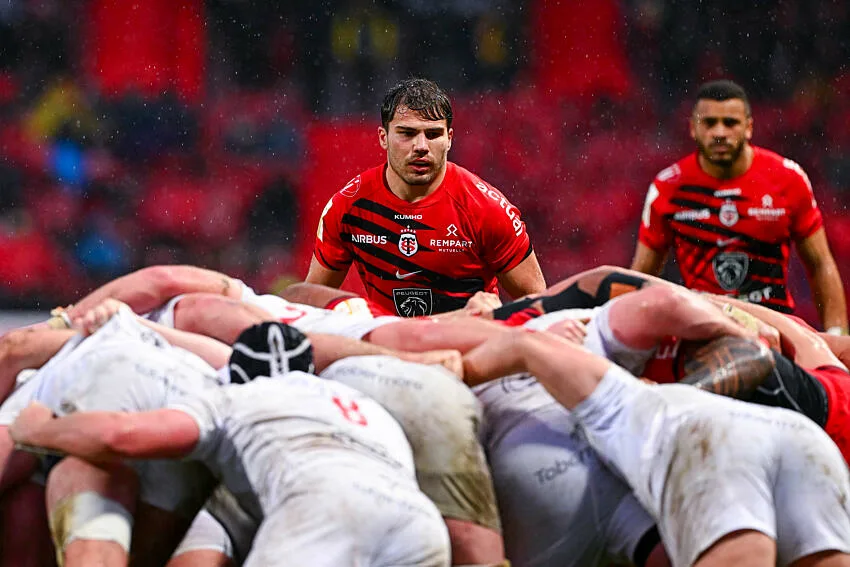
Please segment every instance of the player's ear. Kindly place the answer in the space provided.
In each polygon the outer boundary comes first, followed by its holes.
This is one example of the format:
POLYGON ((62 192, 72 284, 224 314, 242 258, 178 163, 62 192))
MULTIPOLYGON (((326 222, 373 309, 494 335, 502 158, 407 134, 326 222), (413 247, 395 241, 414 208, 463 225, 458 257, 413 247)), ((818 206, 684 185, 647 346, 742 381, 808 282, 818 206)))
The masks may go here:
POLYGON ((688 121, 689 127, 689 132, 692 139, 695 140, 697 139, 696 132, 696 123, 695 118, 692 114, 688 121))
POLYGON ((753 118, 749 116, 746 120, 745 135, 746 140, 749 141, 751 140, 753 133, 753 118))
POLYGON ((387 135, 388 135, 387 131, 381 126, 378 131, 379 143, 382 149, 387 150, 388 148, 387 135))
POLYGON ((449 127, 447 134, 448 140, 448 144, 447 149, 448 151, 451 147, 453 138, 453 129, 449 127))

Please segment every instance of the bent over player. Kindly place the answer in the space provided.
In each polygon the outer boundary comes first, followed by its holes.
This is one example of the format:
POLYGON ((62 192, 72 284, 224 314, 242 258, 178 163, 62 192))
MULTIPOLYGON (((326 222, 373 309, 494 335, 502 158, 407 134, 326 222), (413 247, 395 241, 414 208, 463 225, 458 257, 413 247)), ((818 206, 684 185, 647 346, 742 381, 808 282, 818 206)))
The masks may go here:
MULTIPOLYGON (((203 463, 237 498, 240 504, 260 526, 245 565, 449 565, 449 538, 438 511, 416 485, 410 448, 400 427, 380 405, 354 389, 298 371, 282 373, 279 378, 258 378, 250 383, 195 391, 161 409, 145 412, 78 412, 55 420, 48 408, 35 404, 23 411, 10 429, 14 441, 55 450, 106 465, 122 458, 182 458, 203 463)), ((302 345, 307 340, 294 329, 287 328, 302 345)), ((293 340, 289 334, 279 337, 285 342, 293 340)), ((290 344, 287 352, 301 351, 290 344)))

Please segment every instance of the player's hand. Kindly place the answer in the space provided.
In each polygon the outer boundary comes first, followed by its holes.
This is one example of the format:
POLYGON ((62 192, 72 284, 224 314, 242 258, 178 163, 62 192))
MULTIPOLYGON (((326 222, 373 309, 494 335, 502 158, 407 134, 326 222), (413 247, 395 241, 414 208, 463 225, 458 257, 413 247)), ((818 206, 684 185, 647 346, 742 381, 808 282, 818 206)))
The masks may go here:
POLYGON ((123 307, 129 308, 125 303, 113 298, 108 298, 82 315, 75 318, 72 322, 73 328, 78 331, 87 336, 92 334, 105 324, 123 307))
POLYGON ((478 291, 469 299, 463 310, 468 315, 477 316, 481 316, 485 318, 492 318, 492 311, 503 305, 498 295, 488 292, 478 291))
POLYGON ((435 350, 418 353, 405 353, 402 359, 412 362, 428 365, 438 365, 442 366, 462 379, 464 374, 463 369, 463 362, 461 353, 459 351, 450 349, 443 349, 439 350, 435 350))
POLYGON ((585 324, 578 320, 567 319, 555 323, 546 329, 546 331, 561 337, 577 345, 583 345, 587 332, 585 324))
POLYGON ((48 422, 53 419, 53 412, 46 406, 37 402, 33 402, 21 411, 15 420, 9 427, 9 433, 13 441, 18 444, 27 445, 31 445, 32 433, 40 428, 43 424, 48 422))

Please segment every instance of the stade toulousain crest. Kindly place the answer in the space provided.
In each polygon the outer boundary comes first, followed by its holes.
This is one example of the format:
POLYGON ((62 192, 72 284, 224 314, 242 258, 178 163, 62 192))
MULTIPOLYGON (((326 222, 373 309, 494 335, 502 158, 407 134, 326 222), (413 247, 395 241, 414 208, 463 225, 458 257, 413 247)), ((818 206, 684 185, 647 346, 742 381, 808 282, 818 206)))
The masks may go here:
POLYGON ((730 200, 728 200, 720 207, 718 216, 721 223, 726 226, 730 227, 736 224, 739 219, 739 214, 736 205, 730 200))
POLYGON ((409 228, 407 229, 401 229, 398 246, 400 252, 407 257, 413 256, 418 250, 418 243, 415 231, 409 228))

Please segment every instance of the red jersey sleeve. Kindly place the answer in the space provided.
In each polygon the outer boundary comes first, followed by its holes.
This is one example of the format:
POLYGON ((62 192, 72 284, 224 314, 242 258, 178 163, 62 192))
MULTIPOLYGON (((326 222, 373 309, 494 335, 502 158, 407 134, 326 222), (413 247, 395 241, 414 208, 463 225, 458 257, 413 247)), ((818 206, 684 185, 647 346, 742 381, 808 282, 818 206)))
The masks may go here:
POLYGON ((658 251, 665 251, 672 245, 672 234, 665 213, 668 206, 667 198, 659 187, 663 187, 657 178, 649 187, 644 204, 638 236, 639 241, 651 249, 658 251))
POLYGON ((341 231, 341 221, 350 200, 340 193, 336 193, 328 202, 323 211, 318 224, 316 241, 314 249, 314 254, 319 263, 330 270, 344 270, 349 267, 353 259, 351 251, 346 242, 343 241, 341 231))
POLYGON ((509 202, 503 194, 494 188, 479 181, 477 187, 486 197, 484 207, 477 219, 482 240, 481 245, 482 258, 497 274, 511 270, 523 261, 532 251, 531 243, 519 210, 509 202))
POLYGON ((783 159, 783 166, 789 170, 788 175, 789 179, 788 194, 789 213, 791 219, 790 228, 792 239, 796 241, 806 238, 823 226, 822 214, 817 205, 809 178, 801 167, 795 162, 789 159, 783 159))

